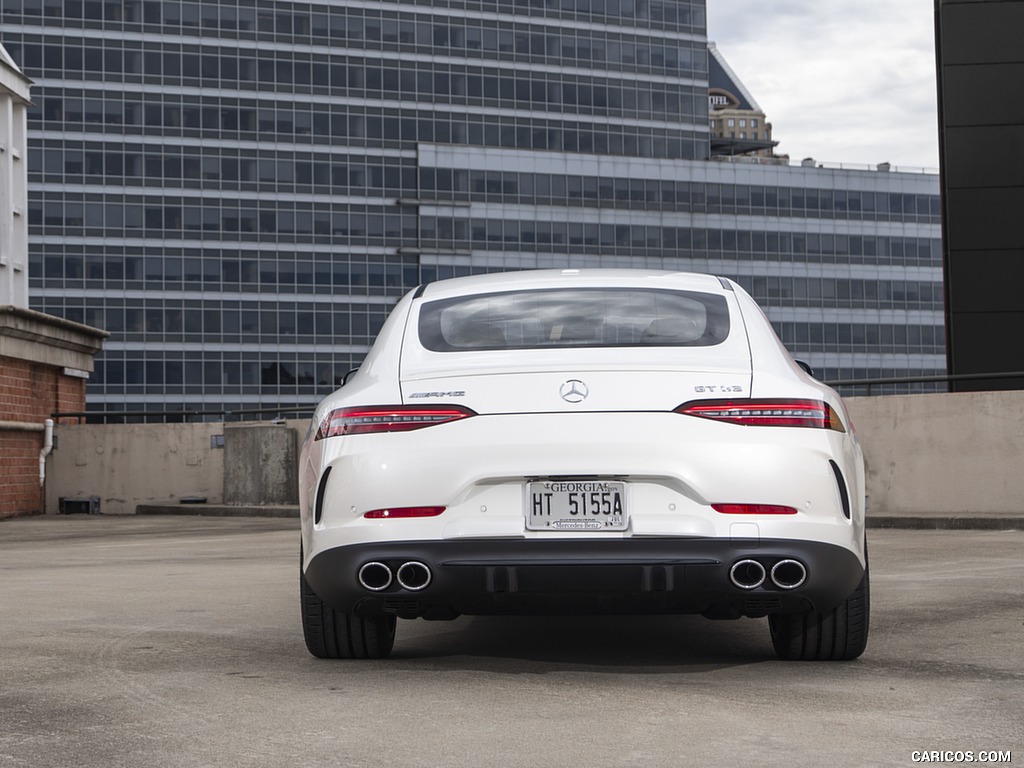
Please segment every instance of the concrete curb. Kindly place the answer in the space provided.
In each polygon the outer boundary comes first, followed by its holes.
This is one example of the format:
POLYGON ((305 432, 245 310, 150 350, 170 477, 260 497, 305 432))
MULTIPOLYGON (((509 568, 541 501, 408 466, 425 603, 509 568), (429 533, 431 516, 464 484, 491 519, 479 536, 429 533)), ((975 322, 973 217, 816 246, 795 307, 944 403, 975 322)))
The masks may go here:
POLYGON ((299 519, 299 507, 292 505, 270 505, 264 506, 195 504, 183 503, 171 505, 137 505, 135 514, 140 515, 160 515, 230 517, 294 518, 299 519))
MULTIPOLYGON (((1024 530, 1024 515, 916 515, 912 516, 868 515, 866 525, 870 529, 945 530, 1024 530)), ((299 507, 290 505, 275 506, 220 505, 202 503, 194 504, 138 505, 135 513, 139 515, 186 515, 220 517, 250 517, 299 518, 299 507)))
POLYGON ((954 530, 1024 530, 1024 516, 987 516, 983 515, 943 516, 868 516, 866 520, 868 529, 954 530))

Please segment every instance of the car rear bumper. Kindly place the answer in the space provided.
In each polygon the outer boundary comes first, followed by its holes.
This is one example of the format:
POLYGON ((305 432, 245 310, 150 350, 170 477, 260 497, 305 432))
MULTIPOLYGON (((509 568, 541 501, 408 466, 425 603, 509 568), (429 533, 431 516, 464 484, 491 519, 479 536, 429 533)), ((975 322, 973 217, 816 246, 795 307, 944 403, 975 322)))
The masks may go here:
MULTIPOLYGON (((674 614, 699 613, 718 618, 832 610, 853 592, 865 572, 857 553, 840 546, 819 542, 764 538, 749 545, 729 539, 690 537, 586 541, 576 539, 419 541, 356 544, 327 549, 315 554, 306 565, 305 578, 320 598, 339 611, 367 615, 393 612, 403 618, 448 619, 464 614, 674 614), (772 566, 784 560, 798 562, 807 572, 801 585, 786 589, 771 582, 772 566), (752 561, 764 568, 765 582, 747 589, 734 584, 729 573, 740 561, 752 561), (360 571, 366 563, 378 563, 363 575, 374 575, 372 589, 360 584, 360 571), (424 571, 401 567, 409 563, 422 564, 429 572, 429 583, 421 587, 424 571), (400 572, 408 576, 409 589, 399 583, 400 572), (391 582, 381 586, 388 574, 391 582)), ((757 565, 748 566, 757 575, 757 565)))

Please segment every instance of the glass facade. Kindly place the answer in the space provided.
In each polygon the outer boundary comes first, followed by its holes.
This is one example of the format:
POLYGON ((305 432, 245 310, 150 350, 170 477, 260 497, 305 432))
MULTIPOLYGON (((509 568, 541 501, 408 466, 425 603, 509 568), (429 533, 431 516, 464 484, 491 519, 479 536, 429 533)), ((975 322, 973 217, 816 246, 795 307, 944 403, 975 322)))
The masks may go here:
POLYGON ((424 281, 477 272, 552 266, 634 266, 708 271, 736 278, 765 307, 785 343, 824 378, 941 373, 945 369, 937 176, 710 161, 707 43, 703 0, 423 0, 399 2, 323 2, 132 0, 4 0, 0 39, 33 82, 29 156, 30 288, 32 307, 111 331, 87 390, 90 409, 107 410, 276 408, 316 402, 360 361, 397 297, 424 281))

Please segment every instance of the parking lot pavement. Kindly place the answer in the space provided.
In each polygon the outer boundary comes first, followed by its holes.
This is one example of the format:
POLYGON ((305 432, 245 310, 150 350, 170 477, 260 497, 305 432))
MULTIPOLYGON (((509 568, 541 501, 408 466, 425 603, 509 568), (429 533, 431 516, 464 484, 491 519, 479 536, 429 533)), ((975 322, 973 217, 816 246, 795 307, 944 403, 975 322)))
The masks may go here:
POLYGON ((296 520, 239 518, 59 516, 0 522, 0 765, 7 767, 386 766, 406 767, 615 766, 910 766, 925 758, 1024 758, 1024 532, 875 530, 868 533, 872 562, 872 632, 864 657, 850 663, 787 663, 774 660, 765 621, 712 622, 698 617, 462 618, 452 623, 400 622, 395 655, 385 662, 323 662, 308 656, 302 641, 297 598, 298 537, 296 520))

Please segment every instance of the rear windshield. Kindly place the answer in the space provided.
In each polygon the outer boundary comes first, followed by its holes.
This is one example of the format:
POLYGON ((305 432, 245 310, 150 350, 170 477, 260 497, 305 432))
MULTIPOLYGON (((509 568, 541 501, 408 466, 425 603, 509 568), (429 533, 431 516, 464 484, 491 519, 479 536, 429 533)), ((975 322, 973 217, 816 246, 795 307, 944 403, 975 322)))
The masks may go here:
POLYGON ((427 349, 440 352, 484 350, 583 347, 623 347, 646 346, 693 347, 716 345, 724 341, 729 334, 729 312, 724 296, 699 292, 640 289, 575 288, 571 289, 533 290, 466 296, 426 302, 420 311, 419 334, 421 344, 427 349))

